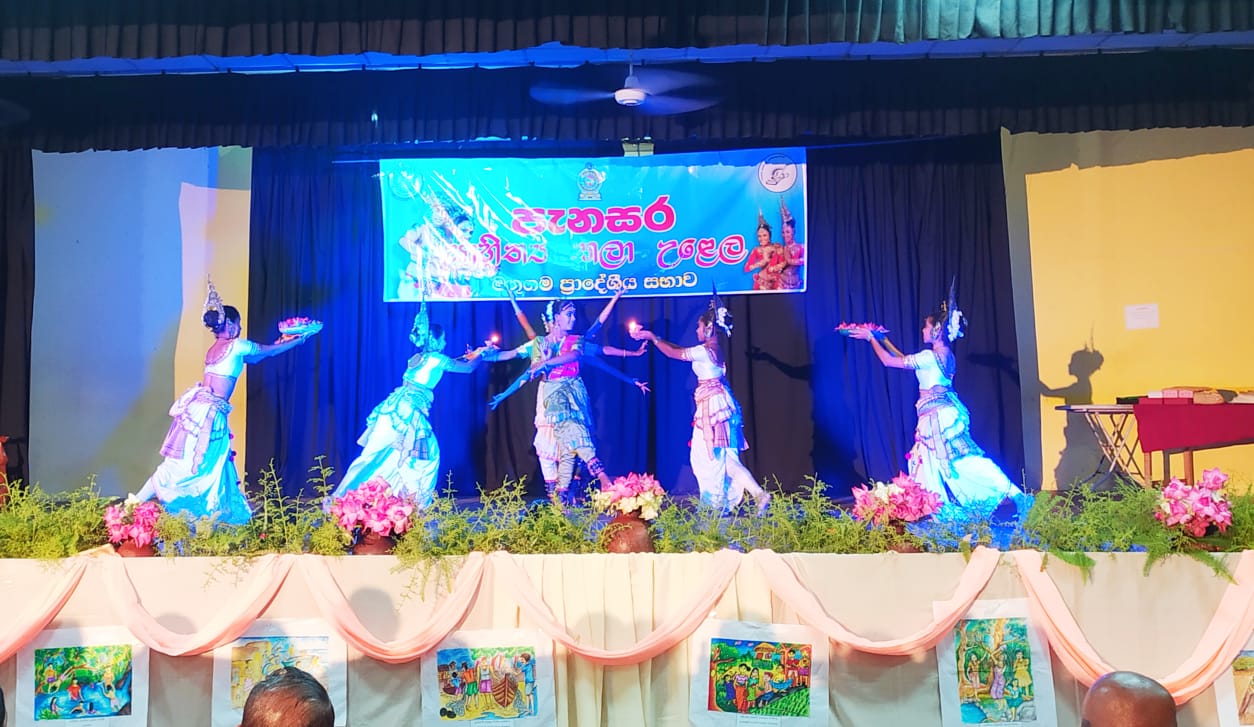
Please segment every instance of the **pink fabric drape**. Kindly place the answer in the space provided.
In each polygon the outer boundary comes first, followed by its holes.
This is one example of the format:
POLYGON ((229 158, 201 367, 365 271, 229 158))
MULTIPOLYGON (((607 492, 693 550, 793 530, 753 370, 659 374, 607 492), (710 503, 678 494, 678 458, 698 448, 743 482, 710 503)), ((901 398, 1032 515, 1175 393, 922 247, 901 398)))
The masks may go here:
MULTIPOLYGON (((84 557, 77 557, 64 563, 66 572, 54 582, 45 594, 25 601, 29 605, 19 613, 11 613, 15 618, 6 619, 10 628, 0 634, 0 663, 6 661, 41 631, 53 620, 73 594, 86 570, 89 561, 84 557)), ((9 607, 16 611, 16 603, 19 599, 6 599, 9 607)))
POLYGON ((102 557, 106 593, 115 612, 134 636, 152 650, 171 656, 202 654, 234 641, 264 612, 285 581, 297 556, 286 554, 268 554, 251 561, 248 584, 219 609, 204 627, 191 634, 177 633, 164 627, 144 608, 127 570, 127 559, 116 555, 102 557))
POLYGON ((853 633, 826 613, 816 597, 799 580, 795 572, 780 555, 772 551, 759 550, 751 552, 750 556, 760 568, 773 592, 792 609, 808 624, 822 632, 831 641, 859 651, 882 655, 911 655, 931 649, 943 638, 947 636, 983 590, 997 568, 1001 552, 979 546, 972 554, 952 597, 942 603, 943 615, 909 636, 881 641, 874 641, 853 633))
POLYGON ((550 638, 566 647, 569 651, 597 664, 613 666, 638 664, 666 652, 690 636, 705 619, 721 598, 738 570, 742 555, 734 551, 724 550, 713 554, 710 576, 697 593, 690 607, 677 609, 680 614, 663 623, 632 648, 614 651, 579 644, 557 619, 520 564, 507 552, 499 551, 492 556, 493 569, 507 585, 524 613, 550 638))
MULTIPOLYGON (((1172 694, 1177 704, 1183 704, 1204 691, 1229 668, 1254 631, 1254 551, 1246 551, 1241 554, 1234 576, 1234 583, 1228 586, 1207 628, 1193 652, 1175 671, 1159 680, 1172 694)), ((1024 550, 1012 553, 1028 597, 1034 620, 1045 630, 1051 646, 1069 673, 1083 685, 1090 685, 1101 675, 1117 669, 1102 659, 1087 640, 1054 582, 1043 569, 1041 552, 1024 550)))
POLYGON ((478 591, 484 571, 486 559, 483 553, 476 552, 468 555, 447 597, 435 610, 425 628, 411 636, 391 641, 383 641, 377 638, 362 624, 337 584, 325 558, 314 556, 301 556, 297 562, 318 607, 326 619, 347 642, 365 655, 375 660, 396 664, 413 661, 432 649, 461 623, 473 602, 478 591))

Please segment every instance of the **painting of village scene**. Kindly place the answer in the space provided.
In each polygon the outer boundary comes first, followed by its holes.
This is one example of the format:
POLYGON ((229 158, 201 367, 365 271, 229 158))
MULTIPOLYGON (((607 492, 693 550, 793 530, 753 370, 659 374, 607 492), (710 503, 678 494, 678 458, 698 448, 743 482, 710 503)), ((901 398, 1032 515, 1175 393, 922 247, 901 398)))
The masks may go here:
POLYGON ((328 683, 327 665, 331 659, 329 637, 325 636, 277 636, 242 637, 230 646, 230 694, 232 707, 241 711, 252 688, 269 674, 284 667, 297 667, 311 674, 326 687, 328 683))
POLYGON ((708 710, 712 712, 802 717, 810 715, 810 677, 813 650, 810 644, 718 638, 711 638, 710 646, 708 710))
POLYGON ((989 724, 1035 722, 1037 714, 1027 619, 1023 618, 966 619, 955 626, 955 653, 962 724, 989 724))
POLYGON ((537 716, 536 649, 530 646, 455 647, 439 649, 436 654, 439 695, 439 715, 441 720, 462 721, 518 719, 537 716))
POLYGON ((34 650, 34 693, 33 712, 35 721, 51 721, 114 717, 132 714, 132 646, 128 644, 113 645, 71 646, 56 648, 38 648, 34 650))

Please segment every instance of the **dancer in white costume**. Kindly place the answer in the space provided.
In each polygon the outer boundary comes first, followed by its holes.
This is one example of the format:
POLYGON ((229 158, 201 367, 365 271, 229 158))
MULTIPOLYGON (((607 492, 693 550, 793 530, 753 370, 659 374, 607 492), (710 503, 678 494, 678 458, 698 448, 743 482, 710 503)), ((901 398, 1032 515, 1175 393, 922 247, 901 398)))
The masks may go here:
POLYGON ((368 418, 366 429, 357 442, 363 450, 348 468, 333 496, 339 497, 377 477, 387 482, 392 492, 413 499, 419 508, 429 507, 433 501, 440 461, 439 445, 428 418, 436 387, 445 372, 469 374, 477 368, 486 346, 459 358, 451 358, 442 353, 446 344, 443 328, 439 325, 429 325, 424 304, 415 318, 409 339, 420 351, 409 360, 401 385, 373 410, 368 418))
POLYGON ((760 514, 767 508, 772 496, 760 486, 739 458, 739 452, 748 448, 743 432, 742 412, 725 379, 726 367, 721 338, 731 338, 732 316, 715 293, 708 310, 699 317, 696 328, 699 345, 684 348, 665 341, 649 330, 641 328, 631 331, 632 338, 653 342, 658 350, 670 358, 690 362, 698 381, 694 396, 696 406, 690 448, 690 463, 699 486, 701 499, 708 504, 729 510, 738 506, 747 491, 753 498, 760 514))
POLYGON ((914 369, 919 385, 915 442, 909 454, 909 474, 913 480, 941 496, 943 502, 954 502, 961 506, 1000 501, 1008 497, 1020 501, 1023 494, 973 440, 970 433, 970 413, 952 389, 957 362, 950 345, 965 334, 966 319, 957 307, 952 286, 949 300, 942 304, 941 310, 926 317, 922 330, 923 341, 928 347, 913 355, 903 355, 886 339, 867 328, 856 328, 849 332, 852 338, 869 341, 878 358, 887 368, 914 369))
POLYGON ((241 338, 240 312, 232 306, 225 306, 211 281, 203 313, 203 324, 216 334, 216 340, 206 354, 203 379, 188 389, 171 407, 172 424, 160 450, 165 458, 137 495, 140 500, 157 498, 168 511, 188 513, 195 517, 214 517, 218 523, 243 524, 251 518, 251 509, 244 496, 234 464, 228 420, 231 407, 229 400, 244 366, 281 353, 305 342, 316 330, 269 345, 257 343, 241 338))

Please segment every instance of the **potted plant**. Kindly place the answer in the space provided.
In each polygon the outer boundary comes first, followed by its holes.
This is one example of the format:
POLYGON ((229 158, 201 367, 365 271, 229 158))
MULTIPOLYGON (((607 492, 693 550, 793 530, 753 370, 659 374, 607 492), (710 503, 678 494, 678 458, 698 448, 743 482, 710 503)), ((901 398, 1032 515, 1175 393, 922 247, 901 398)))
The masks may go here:
POLYGON ((351 534, 353 541, 350 551, 355 554, 375 554, 390 553, 395 544, 395 537, 407 531, 411 525, 411 518, 417 508, 411 500, 393 493, 387 482, 375 477, 359 487, 331 500, 329 510, 331 516, 341 528, 351 534))
POLYGON ((904 473, 900 473, 892 481, 886 482, 873 481, 869 487, 865 485, 852 490, 855 500, 852 514, 854 519, 894 530, 898 536, 905 536, 905 524, 933 515, 941 509, 940 495, 927 489, 904 473))
MULTIPOLYGON (((1204 470, 1201 481, 1192 486, 1175 477, 1162 489, 1155 518, 1170 527, 1176 528, 1195 540, 1224 533, 1232 523, 1232 511, 1224 489, 1229 477, 1218 468, 1204 470)), ((1198 542, 1201 547, 1214 546, 1214 543, 1198 542)))
POLYGON ((593 507, 603 512, 612 513, 613 517, 603 531, 603 539, 608 552, 654 552, 654 547, 648 523, 656 518, 666 492, 651 475, 632 473, 626 476, 614 479, 610 485, 592 493, 590 499, 593 507))
POLYGON ((155 538, 155 528, 163 509, 157 500, 139 501, 133 495, 129 495, 124 502, 106 507, 104 517, 110 540, 118 554, 127 557, 150 557, 156 555, 155 538))

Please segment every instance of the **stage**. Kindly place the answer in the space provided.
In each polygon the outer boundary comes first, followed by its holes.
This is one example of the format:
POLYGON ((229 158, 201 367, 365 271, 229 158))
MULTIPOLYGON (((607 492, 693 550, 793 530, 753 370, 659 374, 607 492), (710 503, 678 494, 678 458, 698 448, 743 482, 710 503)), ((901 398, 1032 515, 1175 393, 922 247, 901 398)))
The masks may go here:
POLYGON ((512 555, 500 552, 447 561, 426 579, 389 556, 336 557, 268 555, 250 561, 202 558, 119 558, 108 552, 57 561, 2 560, 0 570, 9 617, 0 631, 0 681, 11 686, 17 678, 14 654, 41 629, 123 624, 151 649, 150 725, 209 726, 212 647, 233 641, 254 619, 324 618, 348 643, 348 723, 420 724, 419 658, 451 630, 537 628, 553 639, 558 725, 688 725, 690 634, 708 618, 810 625, 831 639, 828 724, 864 727, 941 724, 935 643, 952 636, 953 623, 975 599, 1029 599, 1035 623, 1049 640, 1059 725, 1076 724, 1083 688, 1072 675, 1098 659, 1113 667, 1136 670, 1164 680, 1178 696, 1194 696, 1181 710, 1182 727, 1218 725, 1213 689, 1198 685, 1215 679, 1250 635, 1254 558, 1248 553, 1223 556, 1243 585, 1233 585, 1190 558, 1169 558, 1144 574, 1144 554, 1100 554, 1088 582, 1078 569, 1030 551, 1000 552, 978 548, 969 561, 960 554, 779 555, 766 551, 671 555, 512 555))

